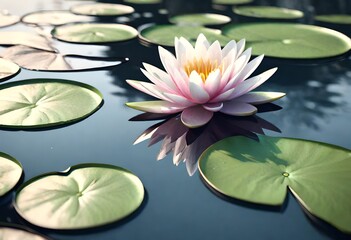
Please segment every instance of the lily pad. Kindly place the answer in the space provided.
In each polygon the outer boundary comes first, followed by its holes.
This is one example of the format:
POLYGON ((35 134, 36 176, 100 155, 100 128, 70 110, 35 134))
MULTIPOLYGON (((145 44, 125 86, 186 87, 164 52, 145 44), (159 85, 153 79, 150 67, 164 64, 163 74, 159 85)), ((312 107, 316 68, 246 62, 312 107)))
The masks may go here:
MULTIPOLYGON (((78 71, 95 69, 99 69, 109 67, 116 66, 122 63, 125 59, 114 60, 110 59, 95 57, 91 57, 78 55, 62 54, 58 52, 53 52, 36 49, 19 45, 21 46, 15 46, 5 49, 1 54, 2 57, 9 59, 15 62, 22 67, 30 70, 49 71, 78 71)), ((1 64, 0 67, 1 70, 1 64)), ((1 77, 1 71, 0 74, 1 77)))
POLYGON ((123 218, 131 214, 141 205, 144 195, 144 190, 143 185, 139 178, 127 170, 116 166, 100 164, 82 164, 71 167, 69 171, 45 174, 34 178, 25 183, 17 192, 15 200, 15 207, 18 213, 25 219, 31 223, 38 226, 53 229, 81 229, 99 226, 114 222, 123 218))
POLYGON ((247 43, 247 47, 252 47, 254 56, 264 54, 267 56, 284 58, 303 59, 313 59, 338 56, 349 51, 351 47, 351 42, 350 38, 339 32, 329 29, 321 27, 301 24, 285 23, 252 23, 248 24, 232 24, 223 28, 223 34, 236 40, 239 40, 245 38, 247 43))
POLYGON ((9 224, 3 225, 5 226, 0 225, 0 239, 3 240, 47 240, 48 238, 38 234, 27 231, 29 230, 23 229, 22 228, 22 227, 16 225, 15 227, 11 225, 11 227, 9 224))
POLYGON ((157 4, 162 2, 162 0, 124 0, 124 2, 135 4, 157 4))
POLYGON ((232 5, 247 4, 252 2, 255 0, 213 0, 213 3, 218 4, 228 5, 232 5))
POLYGON ((230 39, 226 37, 221 35, 221 31, 213 29, 197 26, 188 26, 166 25, 155 25, 142 29, 138 37, 143 41, 150 43, 167 46, 174 46, 174 37, 183 37, 194 44, 199 34, 202 33, 205 35, 210 42, 214 42, 215 40, 219 40, 219 41, 223 47, 230 39))
POLYGON ((203 25, 216 25, 223 24, 227 23, 231 21, 231 18, 227 16, 218 14, 204 13, 196 13, 194 14, 187 14, 175 16, 170 18, 169 21, 172 23, 182 25, 202 26, 203 25))
POLYGON ((5 31, 1 31, 0 34, 0 45, 24 45, 30 47, 46 50, 50 51, 54 51, 54 49, 51 45, 50 40, 49 42, 46 38, 34 33, 28 32, 19 32, 5 31))
POLYGON ((18 128, 22 129, 29 128, 36 128, 54 126, 66 124, 74 122, 84 118, 90 115, 98 109, 102 103, 102 94, 96 89, 89 85, 72 81, 57 79, 33 79, 29 80, 19 81, 3 84, 0 87, 0 126, 5 127, 18 128))
POLYGON ((120 24, 111 24, 93 23, 89 24, 87 23, 79 24, 65 25, 57 27, 52 31, 53 36, 58 39, 63 41, 79 43, 105 43, 123 41, 135 38, 138 34, 138 31, 132 27, 126 25, 120 24))
POLYGON ((94 3, 90 4, 85 4, 73 6, 70 10, 74 13, 77 14, 95 16, 117 16, 122 15, 129 14, 134 12, 134 8, 131 7, 126 5, 119 4, 99 3, 94 3))
POLYGON ((92 18, 86 16, 82 16, 74 14, 68 11, 54 10, 44 10, 46 11, 41 11, 30 13, 24 16, 21 20, 23 23, 39 25, 53 25, 55 26, 69 23, 78 22, 85 22, 92 21, 92 18))
POLYGON ((6 60, 2 58, 0 58, 0 81, 11 77, 17 74, 20 70, 19 66, 16 64, 8 60, 6 60))
POLYGON ((12 189, 13 189, 20 179, 22 175, 22 165, 17 160, 10 156, 4 153, 0 152, 0 197, 6 194, 7 193, 12 189))
POLYGON ((351 173, 351 150, 323 143, 298 139, 280 138, 260 136, 259 142, 243 137, 233 137, 225 139, 209 147, 200 158, 199 163, 200 172, 207 183, 218 191, 228 196, 255 203, 273 205, 282 205, 289 189, 300 203, 307 211, 331 224, 343 232, 351 233, 351 200, 351 173))
POLYGON ((338 24, 351 24, 351 15, 334 14, 332 15, 319 15, 315 16, 315 20, 323 22, 338 24))
POLYGON ((17 23, 18 21, 19 23, 20 18, 17 16, 8 14, 4 14, 0 13, 0 27, 4 27, 12 25, 17 23))
POLYGON ((233 8, 234 13, 244 16, 259 18, 281 19, 296 19, 304 17, 304 13, 298 10, 283 8, 271 6, 240 6, 242 7, 237 7, 233 8))

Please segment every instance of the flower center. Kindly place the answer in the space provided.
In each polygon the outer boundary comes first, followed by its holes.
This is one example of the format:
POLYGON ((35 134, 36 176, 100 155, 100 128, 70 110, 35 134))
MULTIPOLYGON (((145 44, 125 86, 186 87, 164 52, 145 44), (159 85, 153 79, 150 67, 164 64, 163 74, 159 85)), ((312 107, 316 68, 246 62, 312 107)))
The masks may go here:
POLYGON ((185 71, 189 77, 192 71, 196 71, 201 77, 203 81, 204 82, 205 82, 210 73, 215 70, 219 68, 221 70, 219 65, 218 67, 218 62, 216 61, 213 62, 209 60, 204 61, 201 57, 201 59, 196 59, 196 57, 193 61, 189 61, 184 67, 185 71))

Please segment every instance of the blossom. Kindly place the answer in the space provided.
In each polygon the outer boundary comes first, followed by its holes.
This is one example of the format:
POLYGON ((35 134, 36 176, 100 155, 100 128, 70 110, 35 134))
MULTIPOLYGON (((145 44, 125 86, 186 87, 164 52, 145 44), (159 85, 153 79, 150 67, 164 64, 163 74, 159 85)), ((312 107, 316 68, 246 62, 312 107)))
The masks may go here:
POLYGON ((193 128, 202 126, 209 122, 216 111, 235 116, 248 116, 256 113, 257 109, 254 105, 266 103, 273 101, 285 96, 285 93, 275 92, 249 92, 262 84, 274 74, 277 68, 273 68, 253 77, 249 76, 254 72, 261 62, 264 56, 261 55, 250 61, 251 53, 251 48, 245 50, 245 39, 238 42, 231 40, 222 50, 219 41, 210 44, 204 35, 200 33, 194 47, 184 38, 175 38, 175 56, 165 49, 159 46, 158 50, 162 64, 166 71, 160 69, 147 63, 143 63, 144 69, 140 69, 151 82, 145 82, 133 80, 127 80, 128 84, 145 93, 160 99, 155 101, 133 102, 126 103, 127 106, 146 112, 169 114, 181 113, 181 122, 188 127, 193 128))

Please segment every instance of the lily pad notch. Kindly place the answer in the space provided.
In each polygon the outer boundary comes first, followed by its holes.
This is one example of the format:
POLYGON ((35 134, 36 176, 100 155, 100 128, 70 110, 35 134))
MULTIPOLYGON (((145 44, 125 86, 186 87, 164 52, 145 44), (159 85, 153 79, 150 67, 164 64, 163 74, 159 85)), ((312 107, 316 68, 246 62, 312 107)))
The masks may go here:
POLYGON ((259 142, 245 137, 230 137, 216 143, 207 149, 201 156, 198 164, 201 176, 213 188, 224 195, 252 203, 278 206, 283 204, 289 189, 303 207, 311 214, 327 222, 343 232, 351 234, 351 187, 351 150, 324 143, 298 139, 259 136, 259 142))

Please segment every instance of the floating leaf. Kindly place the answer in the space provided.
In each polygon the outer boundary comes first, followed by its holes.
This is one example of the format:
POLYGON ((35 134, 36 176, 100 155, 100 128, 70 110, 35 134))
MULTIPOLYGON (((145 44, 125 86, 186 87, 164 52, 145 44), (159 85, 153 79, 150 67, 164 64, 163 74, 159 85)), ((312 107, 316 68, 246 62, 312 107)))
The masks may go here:
POLYGON ((218 191, 228 196, 255 203, 274 205, 282 205, 287 193, 287 189, 290 189, 302 206, 312 214, 330 223, 342 231, 351 233, 351 187, 351 151, 335 146, 323 143, 297 139, 281 138, 259 136, 259 142, 243 137, 231 137, 214 144, 204 152, 199 161, 199 169, 206 182, 218 191))
POLYGON ((252 23, 250 24, 232 24, 223 28, 223 34, 236 40, 246 39, 248 47, 253 47, 253 54, 256 55, 264 54, 268 56, 284 58, 304 59, 308 59, 330 57, 336 56, 345 53, 349 51, 351 47, 351 40, 343 34, 333 30, 316 26, 287 23, 252 23))
POLYGON ((54 51, 54 49, 50 44, 50 43, 46 38, 34 33, 28 32, 17 32, 4 31, 0 32, 0 45, 23 45, 31 47, 50 51, 54 51))
POLYGON ((146 28, 141 31, 139 36, 141 40, 150 43, 162 45, 167 46, 174 46, 174 37, 183 37, 194 44, 199 34, 202 33, 205 35, 209 42, 214 42, 215 40, 219 40, 222 46, 226 44, 230 39, 224 36, 222 36, 220 30, 217 30, 203 27, 189 26, 164 25, 155 25, 146 28))
POLYGON ((157 4, 162 2, 162 0, 124 0, 124 2, 135 4, 157 4))
POLYGON ((55 173, 50 173, 36 177, 28 181, 18 190, 15 201, 16 211, 24 218, 31 223, 38 226, 53 229, 80 229, 99 226, 117 221, 129 215, 133 212, 141 205, 144 195, 144 190, 143 185, 139 178, 127 170, 116 166, 99 164, 82 164, 71 167, 68 171, 55 173))
POLYGON ((15 225, 17 226, 14 226, 6 224, 7 225, 0 225, 0 239, 3 240, 46 240, 47 238, 38 234, 27 231, 29 230, 22 229, 22 227, 15 225))
POLYGON ((22 175, 22 168, 21 164, 17 160, 10 156, 4 153, 0 152, 0 197, 4 195, 12 189, 13 189, 20 179, 22 175))
POLYGON ((20 18, 17 16, 6 14, 4 14, 0 13, 0 27, 4 27, 12 25, 17 23, 18 21, 19 23, 20 18))
POLYGON ((123 41, 135 38, 138 34, 137 30, 129 26, 121 24, 109 24, 95 23, 87 24, 79 24, 65 25, 57 27, 52 31, 53 36, 60 40, 69 42, 82 43, 103 43, 123 41))
POLYGON ((99 108, 102 103, 102 95, 98 90, 89 85, 72 81, 56 79, 33 79, 29 80, 19 81, 3 84, 0 87, 0 126, 4 127, 21 128, 34 128, 54 126, 66 124, 80 120, 90 115, 99 108))
POLYGON ((217 4, 230 5, 234 5, 245 4, 253 2, 255 0, 213 0, 213 3, 217 4))
POLYGON ((284 19, 294 19, 301 18, 305 15, 301 11, 292 9, 283 8, 271 6, 240 6, 242 7, 237 7, 233 8, 234 13, 244 16, 259 18, 284 19))
POLYGON ((207 13, 197 13, 195 14, 187 14, 175 16, 170 18, 169 21, 174 24, 199 26, 200 25, 214 25, 223 24, 227 23, 231 21, 230 17, 224 15, 207 13))
POLYGON ((20 69, 18 65, 8 60, 7 60, 0 58, 0 80, 3 80, 15 75, 16 74, 20 71, 20 69))
POLYGON ((41 11, 30 13, 24 16, 21 20, 23 23, 39 25, 55 25, 55 26, 69 23, 78 22, 83 22, 92 21, 92 18, 85 16, 75 15, 68 11, 54 10, 44 10, 46 11, 41 11))
POLYGON ((22 67, 30 70, 51 71, 73 71, 93 69, 100 68, 104 68, 114 66, 121 64, 124 59, 116 60, 109 60, 105 58, 94 57, 90 57, 78 55, 63 54, 56 52, 51 52, 32 48, 24 46, 16 46, 5 49, 1 54, 1 56, 7 59, 14 61, 22 67))
POLYGON ((351 24, 351 15, 333 14, 335 15, 317 15, 315 18, 315 20, 323 22, 338 24, 351 24))
POLYGON ((94 16, 115 16, 129 14, 134 12, 134 8, 131 7, 126 5, 119 4, 99 3, 94 3, 90 4, 85 4, 73 6, 70 10, 74 13, 77 14, 87 15, 94 16))

